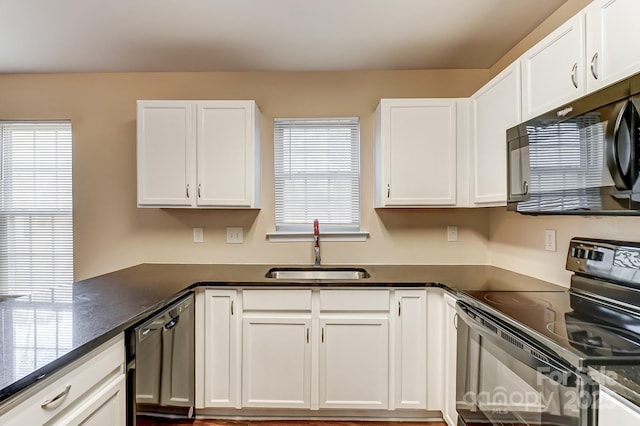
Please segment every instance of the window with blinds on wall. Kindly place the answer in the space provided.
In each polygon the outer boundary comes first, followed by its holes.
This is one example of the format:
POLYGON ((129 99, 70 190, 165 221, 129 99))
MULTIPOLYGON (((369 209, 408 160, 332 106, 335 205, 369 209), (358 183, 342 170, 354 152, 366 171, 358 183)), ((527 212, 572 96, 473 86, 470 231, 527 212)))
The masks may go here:
MULTIPOLYGON (((20 294, 71 283, 73 278, 72 188, 72 134, 70 121, 54 122, 0 122, 1 153, 0 168, 0 292, 20 294)), ((57 297, 71 297, 61 294, 57 297)))
POLYGON ((274 119, 275 199, 276 231, 291 232, 310 231, 314 219, 318 219, 322 226, 322 231, 337 232, 360 231, 360 209, 359 130, 359 118, 319 118, 317 119, 274 119))
POLYGON ((11 309, 5 310, 0 331, 14 338, 13 351, 0 355, 0 368, 16 380, 70 351, 73 341, 71 284, 73 279, 72 186, 72 134, 70 122, 0 122, 0 293, 30 295, 17 299, 11 309))

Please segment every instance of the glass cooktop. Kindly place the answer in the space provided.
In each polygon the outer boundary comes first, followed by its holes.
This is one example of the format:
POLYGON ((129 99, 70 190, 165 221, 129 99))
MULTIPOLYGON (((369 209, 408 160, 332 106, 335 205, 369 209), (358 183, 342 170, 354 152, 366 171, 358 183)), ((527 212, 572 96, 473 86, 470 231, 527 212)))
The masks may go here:
POLYGON ((461 299, 501 320, 534 345, 555 353, 559 357, 580 368, 591 365, 640 363, 640 319, 625 311, 568 291, 517 292, 507 291, 477 291, 463 293, 461 299))

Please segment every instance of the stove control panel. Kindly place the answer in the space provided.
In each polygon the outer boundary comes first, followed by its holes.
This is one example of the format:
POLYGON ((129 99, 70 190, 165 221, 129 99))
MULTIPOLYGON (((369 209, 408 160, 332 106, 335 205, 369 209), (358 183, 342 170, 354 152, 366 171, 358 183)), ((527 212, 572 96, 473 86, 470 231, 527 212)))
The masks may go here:
POLYGON ((640 285, 640 243, 615 241, 578 238, 572 238, 567 255, 566 269, 584 275, 610 280, 640 285))

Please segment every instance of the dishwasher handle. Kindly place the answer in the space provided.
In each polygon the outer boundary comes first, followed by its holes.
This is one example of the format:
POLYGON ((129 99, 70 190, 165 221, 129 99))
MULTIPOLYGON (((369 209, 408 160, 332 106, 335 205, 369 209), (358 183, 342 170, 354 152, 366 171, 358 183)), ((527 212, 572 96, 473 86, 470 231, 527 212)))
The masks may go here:
POLYGON ((168 331, 175 327, 178 323, 179 319, 179 317, 177 317, 170 320, 170 321, 165 324, 164 324, 163 328, 168 331))

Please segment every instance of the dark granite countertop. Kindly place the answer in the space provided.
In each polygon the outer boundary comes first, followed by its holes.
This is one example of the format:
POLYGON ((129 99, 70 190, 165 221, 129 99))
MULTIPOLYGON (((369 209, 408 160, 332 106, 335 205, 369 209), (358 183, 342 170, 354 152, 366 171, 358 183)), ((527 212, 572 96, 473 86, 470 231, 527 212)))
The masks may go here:
POLYGON ((453 291, 502 290, 538 291, 563 289, 558 286, 499 268, 482 265, 409 265, 405 266, 377 265, 361 265, 371 274, 370 278, 347 284, 330 283, 322 284, 275 280, 264 277, 271 265, 143 264, 60 287, 48 289, 23 297, 0 302, 0 403, 44 378, 130 327, 146 318, 163 306, 199 285, 288 286, 297 285, 364 286, 395 285, 442 285, 453 291))
POLYGON ((597 366, 589 367, 589 375, 594 381, 604 386, 620 395, 637 405, 640 406, 640 365, 615 365, 613 366, 597 366))

